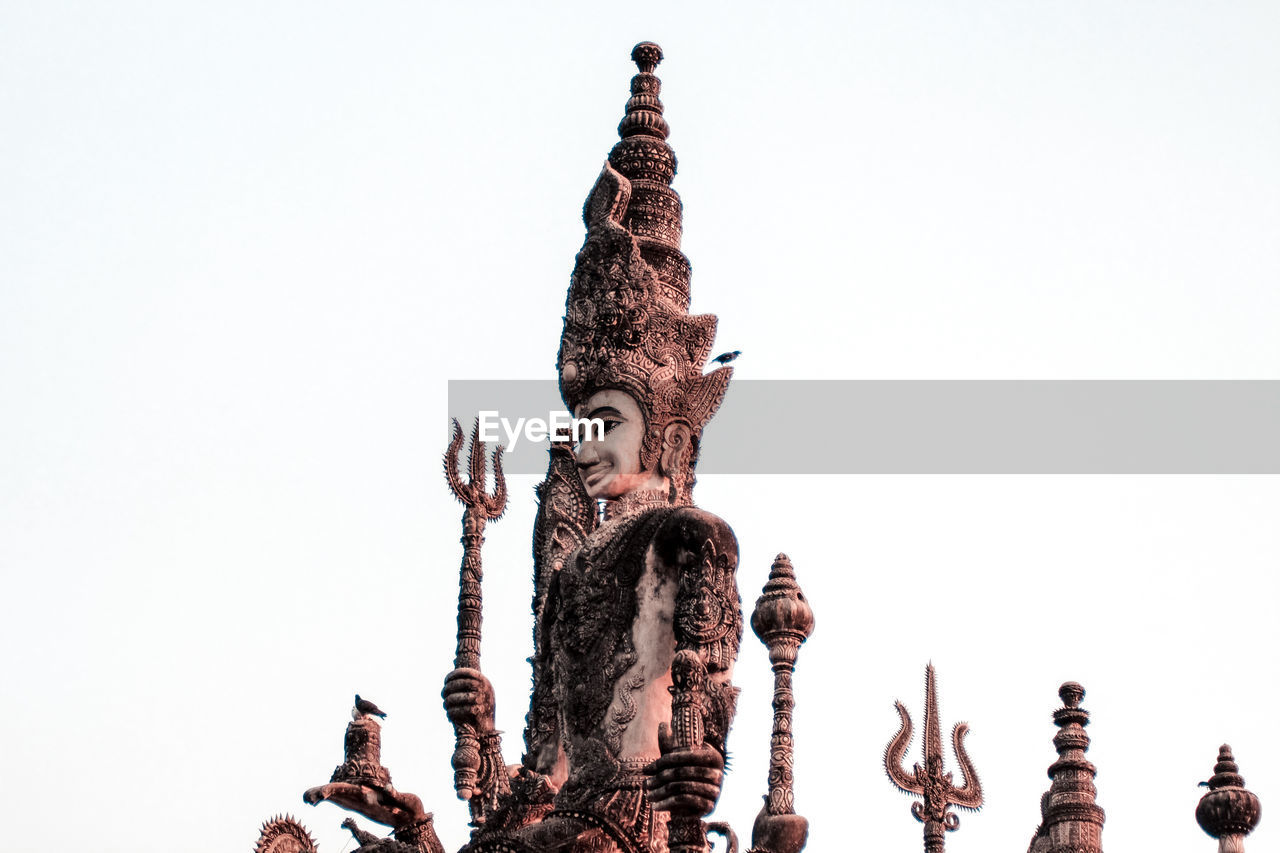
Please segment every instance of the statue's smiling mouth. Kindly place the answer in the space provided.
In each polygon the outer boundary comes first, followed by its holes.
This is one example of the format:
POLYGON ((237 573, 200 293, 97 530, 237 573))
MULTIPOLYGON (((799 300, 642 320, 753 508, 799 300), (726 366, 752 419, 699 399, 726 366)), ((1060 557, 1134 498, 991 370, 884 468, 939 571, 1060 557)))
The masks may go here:
POLYGON ((602 461, 599 461, 585 465, 579 464, 579 473, 585 486, 589 487, 598 483, 607 473, 610 467, 608 464, 602 461))

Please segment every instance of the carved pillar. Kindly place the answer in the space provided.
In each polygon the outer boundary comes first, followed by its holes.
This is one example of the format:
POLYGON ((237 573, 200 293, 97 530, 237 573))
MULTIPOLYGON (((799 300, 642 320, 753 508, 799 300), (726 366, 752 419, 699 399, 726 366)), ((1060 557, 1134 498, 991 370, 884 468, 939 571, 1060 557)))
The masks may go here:
POLYGON ((1234 760, 1230 746, 1224 743, 1220 748, 1218 760, 1214 767, 1214 774, 1207 783, 1210 791, 1201 798, 1196 810, 1196 820, 1207 834, 1219 840, 1219 853, 1244 853, 1244 837, 1256 827, 1260 819, 1260 801, 1256 795, 1244 788, 1244 781, 1234 760))
POLYGON ((779 554, 772 565, 769 578, 756 605, 751 621, 753 630, 767 646, 775 680, 773 699, 774 718, 770 752, 768 810, 771 815, 794 814, 792 712, 795 704, 792 683, 799 647, 813 633, 814 616, 795 578, 793 567, 785 554, 779 554))
POLYGON ((806 845, 808 821, 794 812, 793 736, 792 713, 795 704, 792 681, 800 645, 812 634, 815 622, 813 612, 798 584, 789 558, 780 552, 773 562, 769 577, 757 602, 751 618, 752 629, 767 647, 774 676, 773 710, 774 716, 770 744, 768 791, 764 807, 753 828, 751 853, 797 853, 806 845))

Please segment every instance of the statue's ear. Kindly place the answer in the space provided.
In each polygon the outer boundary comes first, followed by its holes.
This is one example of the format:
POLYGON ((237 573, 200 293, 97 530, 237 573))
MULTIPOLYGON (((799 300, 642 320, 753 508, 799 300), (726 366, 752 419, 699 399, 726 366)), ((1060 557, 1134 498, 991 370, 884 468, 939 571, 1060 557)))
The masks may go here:
POLYGON ((674 421, 666 426, 663 433, 662 449, 659 458, 659 473, 674 480, 684 476, 684 472, 679 470, 687 451, 690 446, 692 437, 692 431, 688 424, 683 421, 674 421))

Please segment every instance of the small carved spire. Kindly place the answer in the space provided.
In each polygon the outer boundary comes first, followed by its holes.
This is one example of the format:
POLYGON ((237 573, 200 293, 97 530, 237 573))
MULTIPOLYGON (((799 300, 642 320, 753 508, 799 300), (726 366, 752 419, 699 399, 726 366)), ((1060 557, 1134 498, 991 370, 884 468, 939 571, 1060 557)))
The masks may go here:
POLYGON ((663 59, 661 48, 652 42, 641 42, 634 47, 631 56, 640 71, 631 81, 631 97, 626 104, 626 114, 619 125, 618 134, 623 139, 636 135, 650 136, 660 139, 667 139, 669 128, 663 116, 663 106, 659 97, 661 82, 652 72, 663 59))
POLYGON ((688 310, 691 269, 688 259, 680 250, 682 234, 682 204, 678 195, 670 186, 677 169, 676 156, 666 140, 670 131, 660 98, 661 80, 652 72, 664 57, 661 48, 653 42, 641 42, 634 47, 631 56, 639 70, 630 83, 631 96, 625 105, 625 114, 618 127, 620 139, 608 155, 609 164, 631 182, 631 196, 623 224, 637 239, 643 257, 653 268, 678 305, 688 310))
POLYGON ((1228 744, 1220 746, 1218 760, 1214 767, 1214 774, 1206 783, 1210 790, 1201 798, 1196 810, 1196 820, 1207 834, 1219 840, 1219 853, 1243 853, 1244 847, 1243 840, 1257 825, 1260 819, 1260 802, 1257 796, 1244 788, 1244 781, 1228 744))
POLYGON ((1052 740, 1060 758, 1049 767, 1048 774, 1053 783, 1041 801, 1042 822, 1029 848, 1029 853, 1102 853, 1101 834, 1105 818, 1105 811, 1096 804, 1095 766, 1084 757, 1091 742, 1084 729, 1089 723, 1089 712, 1079 706, 1086 692, 1078 682, 1065 682, 1058 691, 1064 705, 1053 713, 1054 722, 1060 729, 1052 740))

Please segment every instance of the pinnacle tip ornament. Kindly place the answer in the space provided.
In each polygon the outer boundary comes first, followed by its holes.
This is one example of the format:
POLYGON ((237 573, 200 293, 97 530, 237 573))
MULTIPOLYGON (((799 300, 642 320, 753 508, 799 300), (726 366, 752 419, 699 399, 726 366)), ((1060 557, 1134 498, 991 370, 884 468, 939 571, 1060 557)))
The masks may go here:
POLYGON ((1243 840, 1259 823, 1261 815, 1260 799, 1246 788, 1230 746, 1224 743, 1220 748, 1213 775, 1208 782, 1209 790, 1198 803, 1195 814, 1197 822, 1209 836, 1219 839, 1219 853, 1240 853, 1244 849, 1243 840))
POLYGON ((631 59, 637 66, 641 73, 652 73, 656 67, 664 59, 661 47, 654 42, 644 41, 635 45, 631 53, 631 59))
POLYGON ((1067 708, 1078 709, 1085 694, 1085 690, 1078 682, 1070 681, 1062 684, 1059 689, 1058 693, 1067 708))
POLYGON ((751 619, 751 627, 761 641, 772 648, 772 637, 792 636, 801 644, 812 634, 815 623, 812 609, 795 578, 794 568, 786 554, 780 553, 773 562, 769 576, 756 603, 751 619))

